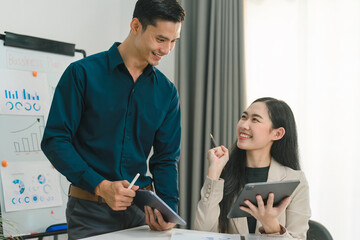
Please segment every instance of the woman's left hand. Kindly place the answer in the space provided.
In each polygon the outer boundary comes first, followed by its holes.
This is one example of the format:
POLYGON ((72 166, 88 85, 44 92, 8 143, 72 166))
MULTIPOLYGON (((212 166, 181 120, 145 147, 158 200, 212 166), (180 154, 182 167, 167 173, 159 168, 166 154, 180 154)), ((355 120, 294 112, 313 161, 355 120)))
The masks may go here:
POLYGON ((240 209, 250 214, 259 221, 260 221, 264 229, 267 234, 280 232, 281 228, 277 218, 285 209, 290 199, 290 197, 285 198, 279 205, 275 207, 273 206, 274 200, 274 193, 269 193, 269 194, 266 206, 260 194, 256 196, 258 208, 248 200, 243 201, 249 208, 240 205, 240 209))

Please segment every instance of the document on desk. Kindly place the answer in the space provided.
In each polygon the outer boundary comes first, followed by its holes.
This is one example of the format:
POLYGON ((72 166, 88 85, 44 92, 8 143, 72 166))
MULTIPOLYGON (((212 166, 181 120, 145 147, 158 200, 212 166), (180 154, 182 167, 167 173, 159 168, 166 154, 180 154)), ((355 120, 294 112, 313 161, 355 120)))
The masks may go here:
POLYGON ((179 229, 173 229, 172 235, 171 236, 171 240, 185 240, 183 239, 190 240, 293 240, 295 239, 290 239, 284 236, 276 235, 272 235, 250 234, 228 234, 220 233, 208 232, 191 230, 179 229))
POLYGON ((226 234, 222 233, 206 232, 190 230, 186 231, 182 230, 180 231, 176 229, 174 229, 171 238, 171 240, 185 240, 183 239, 190 240, 245 240, 245 238, 243 238, 238 234, 226 234))

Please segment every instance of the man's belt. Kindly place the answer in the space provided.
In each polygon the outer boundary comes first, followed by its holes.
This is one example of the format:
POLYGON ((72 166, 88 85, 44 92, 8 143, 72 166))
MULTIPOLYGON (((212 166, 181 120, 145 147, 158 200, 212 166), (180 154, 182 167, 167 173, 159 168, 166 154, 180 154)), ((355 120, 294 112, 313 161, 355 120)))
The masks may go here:
MULTIPOLYGON (((69 196, 80 199, 85 200, 101 203, 106 203, 104 199, 101 197, 97 195, 91 193, 87 191, 75 186, 71 184, 69 190, 69 196)), ((144 189, 153 191, 152 184, 151 184, 143 188, 144 189)))
POLYGON ((73 185, 70 185, 69 192, 69 196, 80 199, 85 200, 101 203, 106 203, 104 199, 101 197, 97 195, 91 193, 87 191, 73 185))

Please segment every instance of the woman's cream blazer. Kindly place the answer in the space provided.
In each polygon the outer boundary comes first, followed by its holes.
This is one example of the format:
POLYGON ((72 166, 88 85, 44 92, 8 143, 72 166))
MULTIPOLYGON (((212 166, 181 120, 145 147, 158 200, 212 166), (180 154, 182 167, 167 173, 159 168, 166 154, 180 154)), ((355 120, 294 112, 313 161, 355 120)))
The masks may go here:
MULTIPOLYGON (((299 170, 294 170, 284 166, 272 159, 269 170, 267 182, 276 181, 292 180, 299 179, 300 183, 291 196, 290 202, 283 213, 279 215, 278 219, 280 224, 286 229, 285 235, 290 238, 306 239, 306 234, 309 227, 308 224, 311 214, 309 199, 309 189, 307 181, 303 172, 299 170)), ((207 177, 201 191, 201 198, 198 204, 195 220, 195 230, 218 232, 218 220, 220 213, 220 209, 219 204, 223 197, 224 179, 214 180, 207 177)), ((248 226, 246 217, 229 219, 229 233, 234 233, 249 234, 248 226)), ((255 234, 260 234, 259 229, 262 225, 257 220, 255 234)))

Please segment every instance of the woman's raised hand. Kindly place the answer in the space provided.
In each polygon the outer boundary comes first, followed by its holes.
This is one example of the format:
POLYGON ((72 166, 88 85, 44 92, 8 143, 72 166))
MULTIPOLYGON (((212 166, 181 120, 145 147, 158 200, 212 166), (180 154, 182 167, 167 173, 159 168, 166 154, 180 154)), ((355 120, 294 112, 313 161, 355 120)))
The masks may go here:
POLYGON ((218 180, 220 177, 222 171, 229 159, 229 156, 228 149, 221 145, 220 147, 216 147, 209 150, 207 154, 207 158, 209 162, 208 177, 212 179, 218 180))

